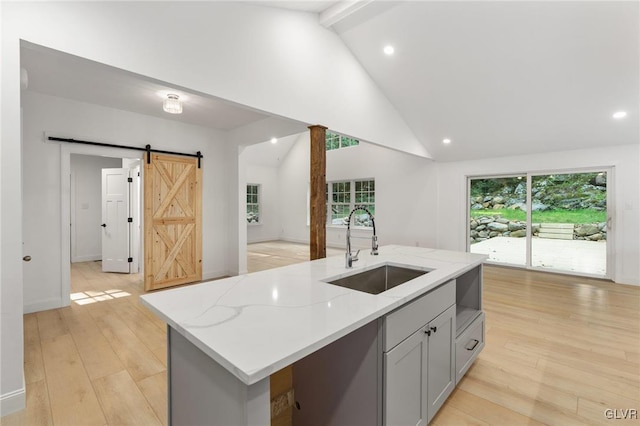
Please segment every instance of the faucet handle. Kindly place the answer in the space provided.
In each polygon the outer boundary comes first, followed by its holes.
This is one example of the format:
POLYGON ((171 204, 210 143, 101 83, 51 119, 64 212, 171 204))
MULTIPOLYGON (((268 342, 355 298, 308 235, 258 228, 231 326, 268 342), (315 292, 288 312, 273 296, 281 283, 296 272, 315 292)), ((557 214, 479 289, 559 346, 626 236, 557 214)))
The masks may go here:
POLYGON ((372 238, 371 255, 378 255, 378 249, 377 236, 373 234, 372 238))
POLYGON ((358 257, 360 250, 358 250, 354 256, 349 250, 345 254, 345 265, 347 268, 351 268, 353 262, 358 261, 358 257))

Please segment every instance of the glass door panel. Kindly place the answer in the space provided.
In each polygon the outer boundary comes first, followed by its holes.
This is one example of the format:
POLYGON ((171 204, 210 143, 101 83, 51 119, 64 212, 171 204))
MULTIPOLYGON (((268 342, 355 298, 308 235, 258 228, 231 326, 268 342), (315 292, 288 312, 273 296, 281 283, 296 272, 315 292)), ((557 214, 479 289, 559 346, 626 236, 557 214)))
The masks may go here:
POLYGON ((600 172, 535 175, 531 177, 531 195, 532 199, 531 214, 532 231, 531 250, 531 265, 534 267, 586 274, 607 276, 607 171, 600 172))
POLYGON ((469 178, 470 209, 468 234, 469 240, 469 252, 489 255, 489 261, 494 262, 515 265, 526 265, 527 208, 527 183, 526 176, 511 176, 491 178, 469 178))

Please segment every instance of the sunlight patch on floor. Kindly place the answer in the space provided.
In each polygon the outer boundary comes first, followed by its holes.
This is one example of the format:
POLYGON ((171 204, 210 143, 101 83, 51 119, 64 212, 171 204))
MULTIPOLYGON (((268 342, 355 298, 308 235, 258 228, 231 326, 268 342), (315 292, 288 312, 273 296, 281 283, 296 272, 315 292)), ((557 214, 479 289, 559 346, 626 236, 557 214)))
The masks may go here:
POLYGON ((102 301, 106 301, 124 297, 131 296, 128 292, 117 289, 110 289, 112 290, 98 291, 90 291, 71 293, 70 297, 71 301, 72 301, 79 305, 85 305, 102 301))

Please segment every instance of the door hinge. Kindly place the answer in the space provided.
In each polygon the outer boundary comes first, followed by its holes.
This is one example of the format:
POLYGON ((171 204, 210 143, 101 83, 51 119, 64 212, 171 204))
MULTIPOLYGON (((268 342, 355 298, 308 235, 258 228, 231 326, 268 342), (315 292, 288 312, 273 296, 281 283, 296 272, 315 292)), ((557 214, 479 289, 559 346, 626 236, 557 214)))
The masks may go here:
POLYGON ((127 222, 132 223, 133 222, 133 218, 131 217, 130 216, 127 220, 127 222))
POLYGON ((132 263, 133 262, 133 258, 131 257, 128 258, 128 263, 132 263))
POLYGON ((127 180, 130 184, 131 183, 133 182, 133 178, 132 177, 128 177, 127 180))

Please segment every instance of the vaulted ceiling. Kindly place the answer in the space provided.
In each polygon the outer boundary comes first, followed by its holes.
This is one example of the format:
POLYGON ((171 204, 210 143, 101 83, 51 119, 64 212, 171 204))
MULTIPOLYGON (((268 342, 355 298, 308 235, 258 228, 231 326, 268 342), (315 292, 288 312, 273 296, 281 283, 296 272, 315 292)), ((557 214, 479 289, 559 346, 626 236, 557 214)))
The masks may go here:
POLYGON ((367 5, 333 27, 404 118, 417 137, 437 160, 456 160, 639 143, 638 107, 640 103, 639 2, 584 1, 430 2, 398 2, 372 16, 364 16, 375 3, 367 5), (625 120, 614 120, 611 115, 622 109, 629 114, 625 120), (393 45, 396 52, 388 57, 381 51, 385 45, 393 45), (452 141, 448 146, 441 143, 446 137, 452 141))
MULTIPOLYGON (((409 127, 437 161, 450 161, 639 143, 640 65, 639 2, 606 1, 538 2, 505 1, 396 2, 366 1, 251 1, 257 7, 280 7, 318 15, 318 23, 339 36, 401 115, 409 127), (612 113, 623 110, 628 114, 624 120, 612 119, 612 113), (394 55, 384 55, 383 48, 388 45, 395 47, 394 55), (452 140, 447 146, 442 142, 444 138, 452 140)), ((23 48, 22 65, 28 69, 30 90, 187 122, 227 131, 267 118, 269 114, 181 88, 181 96, 191 98, 182 115, 170 116, 160 110, 158 94, 176 87, 70 56, 54 55, 44 50, 23 48)))

